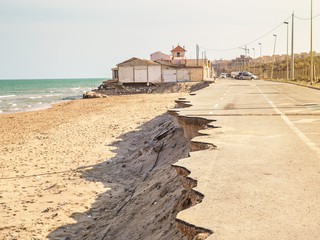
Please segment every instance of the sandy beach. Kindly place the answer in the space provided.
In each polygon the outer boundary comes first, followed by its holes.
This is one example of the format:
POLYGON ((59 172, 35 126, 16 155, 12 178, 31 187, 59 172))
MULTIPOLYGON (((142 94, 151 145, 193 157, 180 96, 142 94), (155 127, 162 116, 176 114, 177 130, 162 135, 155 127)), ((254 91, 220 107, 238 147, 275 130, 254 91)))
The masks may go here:
POLYGON ((183 93, 150 94, 119 96, 113 96, 102 99, 93 99, 79 100, 56 104, 53 108, 41 111, 4 115, 0 115, 0 149, 1 153, 0 170, 0 239, 137 239, 165 239, 185 239, 175 227, 174 222, 178 201, 183 190, 178 176, 170 164, 178 158, 187 156, 188 150, 181 130, 170 115, 166 114, 167 109, 174 107, 174 100, 187 94, 183 93), (171 132, 165 141, 159 137, 159 131, 171 132), (161 163, 154 164, 158 159, 161 150, 161 163))

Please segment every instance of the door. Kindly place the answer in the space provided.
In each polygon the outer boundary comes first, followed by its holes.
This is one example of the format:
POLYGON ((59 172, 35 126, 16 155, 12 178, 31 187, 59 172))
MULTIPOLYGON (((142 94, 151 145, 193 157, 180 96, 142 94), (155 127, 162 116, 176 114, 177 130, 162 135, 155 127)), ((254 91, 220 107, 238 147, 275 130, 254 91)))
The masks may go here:
POLYGON ((177 80, 176 74, 176 70, 166 69, 164 69, 163 72, 163 78, 164 82, 176 82, 177 80))
POLYGON ((135 69, 135 82, 147 82, 147 70, 141 70, 135 69))
POLYGON ((187 69, 179 69, 177 72, 177 78, 178 82, 183 82, 190 81, 190 77, 189 70, 187 69))

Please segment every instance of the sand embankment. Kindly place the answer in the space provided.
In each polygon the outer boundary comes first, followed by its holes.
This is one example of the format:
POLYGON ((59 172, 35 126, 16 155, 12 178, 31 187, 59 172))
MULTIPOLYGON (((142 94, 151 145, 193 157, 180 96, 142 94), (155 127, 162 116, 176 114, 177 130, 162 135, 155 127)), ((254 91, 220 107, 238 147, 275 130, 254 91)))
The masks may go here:
POLYGON ((114 96, 103 99, 80 100, 59 104, 48 110, 7 115, 0 115, 0 150, 1 154, 0 169, 0 239, 94 239, 130 239, 146 239, 151 236, 155 239, 185 239, 174 227, 174 220, 181 201, 183 188, 176 173, 170 166, 175 160, 187 156, 189 150, 181 129, 172 117, 163 113, 174 106, 174 100, 187 94, 185 93, 168 93, 166 94, 153 94, 114 96))

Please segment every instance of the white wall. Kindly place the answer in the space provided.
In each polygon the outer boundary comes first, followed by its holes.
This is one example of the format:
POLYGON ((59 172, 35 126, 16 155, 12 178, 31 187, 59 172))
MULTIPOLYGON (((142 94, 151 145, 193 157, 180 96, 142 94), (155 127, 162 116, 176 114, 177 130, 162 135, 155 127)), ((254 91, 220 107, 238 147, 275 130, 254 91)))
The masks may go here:
POLYGON ((190 78, 189 70, 187 69, 178 69, 177 72, 177 80, 180 81, 188 81, 192 80, 190 78))
POLYGON ((177 81, 177 77, 176 75, 177 71, 175 69, 171 70, 173 69, 164 69, 162 70, 163 78, 164 82, 175 82, 177 81))
POLYGON ((119 67, 119 81, 122 82, 132 82, 134 81, 133 68, 134 67, 119 67))
POLYGON ((161 82, 161 66, 148 66, 148 76, 149 82, 161 82))
POLYGON ((134 69, 134 73, 135 79, 134 77, 134 82, 147 82, 148 73, 147 72, 147 66, 135 66, 134 69))

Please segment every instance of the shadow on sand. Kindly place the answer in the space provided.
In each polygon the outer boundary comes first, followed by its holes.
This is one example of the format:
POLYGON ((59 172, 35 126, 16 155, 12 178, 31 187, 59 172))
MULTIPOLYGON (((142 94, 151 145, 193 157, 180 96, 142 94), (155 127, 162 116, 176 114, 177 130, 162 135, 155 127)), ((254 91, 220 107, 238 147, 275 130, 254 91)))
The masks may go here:
POLYGON ((114 147, 114 157, 83 171, 81 177, 88 181, 101 182, 109 190, 97 196, 96 200, 86 212, 75 212, 71 216, 77 223, 62 226, 51 232, 47 237, 52 240, 97 239, 103 240, 110 239, 129 239, 133 240, 144 239, 187 239, 177 229, 175 219, 180 208, 179 204, 183 201, 184 189, 181 184, 180 178, 170 165, 179 159, 187 157, 189 152, 188 141, 184 138, 183 131, 178 125, 175 119, 168 114, 163 114, 142 125, 137 129, 119 136, 117 141, 109 145, 114 147))

